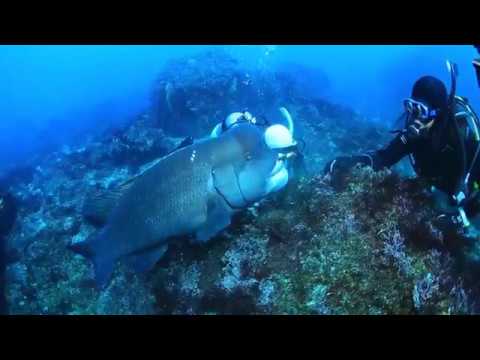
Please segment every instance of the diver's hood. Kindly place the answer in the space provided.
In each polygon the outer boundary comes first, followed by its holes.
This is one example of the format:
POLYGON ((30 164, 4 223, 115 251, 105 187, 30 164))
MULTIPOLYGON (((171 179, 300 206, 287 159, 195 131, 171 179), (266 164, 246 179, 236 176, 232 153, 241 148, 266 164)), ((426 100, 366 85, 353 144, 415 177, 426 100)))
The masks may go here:
POLYGON ((432 76, 424 76, 416 81, 413 87, 411 96, 415 100, 425 104, 431 109, 445 110, 448 106, 448 95, 446 87, 444 83, 440 80, 432 76))
POLYGON ((244 115, 242 112, 235 112, 228 115, 224 122, 224 126, 227 128, 229 128, 238 122, 244 115))
POLYGON ((265 131, 264 140, 268 147, 273 150, 285 150, 296 147, 297 143, 294 139, 294 125, 293 120, 290 114, 286 108, 282 107, 279 109, 284 119, 287 123, 288 127, 280 124, 275 124, 268 127, 265 131))
POLYGON ((256 120, 252 115, 250 112, 246 111, 244 112, 235 112, 228 115, 226 119, 222 122, 222 130, 223 132, 229 129, 233 126, 237 124, 244 123, 250 123, 255 124, 256 120))

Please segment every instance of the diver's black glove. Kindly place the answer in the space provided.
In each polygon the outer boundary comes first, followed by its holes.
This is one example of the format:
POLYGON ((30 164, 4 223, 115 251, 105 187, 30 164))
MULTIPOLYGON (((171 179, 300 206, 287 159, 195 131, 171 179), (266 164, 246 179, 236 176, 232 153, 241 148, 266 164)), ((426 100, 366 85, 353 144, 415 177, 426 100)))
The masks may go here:
POLYGON ((462 239, 467 243, 471 243, 477 241, 477 236, 476 232, 472 227, 469 222, 465 223, 462 219, 459 211, 457 214, 442 214, 436 217, 433 222, 433 225, 438 229, 445 235, 453 235, 462 239))
POLYGON ((324 175, 330 174, 331 175, 340 174, 344 173, 352 168, 358 164, 365 166, 372 166, 372 160, 370 156, 366 155, 360 155, 358 156, 342 156, 335 159, 327 163, 324 169, 324 175))
POLYGON ((366 155, 361 155, 359 156, 345 156, 339 157, 332 161, 327 164, 324 169, 324 175, 330 177, 330 182, 333 188, 337 191, 343 191, 346 187, 349 181, 349 170, 359 164, 363 166, 372 166, 372 160, 370 156, 366 155))
POLYGON ((457 215, 447 214, 442 214, 433 219, 433 224, 441 231, 445 233, 453 233, 460 234, 463 232, 463 228, 462 223, 459 219, 457 215))

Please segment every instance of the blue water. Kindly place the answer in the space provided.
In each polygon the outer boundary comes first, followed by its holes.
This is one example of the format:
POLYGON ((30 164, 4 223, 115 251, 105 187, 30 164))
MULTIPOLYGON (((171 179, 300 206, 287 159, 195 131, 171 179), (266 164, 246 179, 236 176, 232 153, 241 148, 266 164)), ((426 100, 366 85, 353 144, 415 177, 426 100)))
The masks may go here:
MULTIPOLYGON (((166 61, 180 57, 193 55, 208 47, 201 46, 15 46, 0 46, 0 161, 0 168, 20 162, 42 149, 72 142, 85 134, 101 132, 112 124, 119 124, 148 106, 150 92, 155 78, 166 61)), ((427 74, 437 76, 449 85, 449 79, 445 64, 447 58, 458 63, 460 70, 458 94, 468 97, 476 109, 480 108, 480 91, 477 87, 471 62, 477 54, 472 46, 305 46, 247 46, 226 46, 226 48, 236 57, 250 66, 271 69, 286 63, 295 63, 323 70, 328 82, 323 81, 311 89, 330 101, 348 106, 376 121, 391 123, 401 110, 401 100, 409 95, 411 87, 416 78, 427 74)))

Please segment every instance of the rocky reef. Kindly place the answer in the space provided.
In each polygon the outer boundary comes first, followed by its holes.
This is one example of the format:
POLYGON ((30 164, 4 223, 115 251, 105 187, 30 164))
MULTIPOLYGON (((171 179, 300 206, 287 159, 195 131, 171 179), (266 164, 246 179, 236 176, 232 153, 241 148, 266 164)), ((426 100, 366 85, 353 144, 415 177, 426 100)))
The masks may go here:
POLYGON ((197 57, 173 61, 161 72, 152 96, 152 108, 125 127, 91 140, 80 147, 68 147, 35 159, 25 167, 2 180, 18 200, 19 218, 9 239, 10 262, 7 269, 7 297, 11 314, 354 314, 466 314, 478 312, 477 298, 480 290, 475 280, 478 272, 465 255, 469 250, 453 236, 442 233, 429 222, 434 213, 432 197, 423 181, 402 176, 395 169, 374 173, 370 168, 355 168, 339 180, 322 176, 321 171, 326 162, 335 156, 375 149, 389 140, 388 129, 377 127, 350 109, 329 103, 313 94, 305 94, 306 85, 298 86, 293 75, 286 73, 246 70, 224 51, 209 51, 197 57), (101 292, 94 287, 92 264, 69 250, 68 245, 85 239, 97 229, 80 216, 85 195, 93 189, 110 188, 140 172, 151 162, 172 150, 184 135, 201 136, 231 111, 247 108, 254 113, 272 112, 278 106, 287 106, 297 124, 298 134, 306 144, 307 175, 293 181, 282 191, 265 199, 237 215, 229 228, 207 244, 190 244, 184 241, 173 242, 165 256, 150 273, 137 274, 119 263, 109 286, 101 292))

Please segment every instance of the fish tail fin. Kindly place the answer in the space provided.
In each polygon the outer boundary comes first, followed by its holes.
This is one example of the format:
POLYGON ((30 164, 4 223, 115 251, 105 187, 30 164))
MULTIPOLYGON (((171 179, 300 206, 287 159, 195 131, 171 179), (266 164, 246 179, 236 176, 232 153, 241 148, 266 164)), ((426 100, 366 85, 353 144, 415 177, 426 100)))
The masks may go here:
POLYGON ((81 255, 89 259, 93 262, 94 267, 96 284, 98 289, 101 290, 105 288, 109 281, 114 269, 114 260, 110 258, 106 257, 98 256, 94 249, 95 239, 103 235, 100 233, 90 237, 85 241, 72 244, 69 245, 69 249, 76 253, 81 255))

